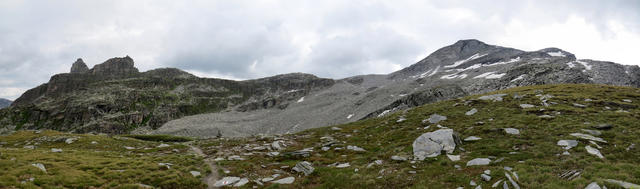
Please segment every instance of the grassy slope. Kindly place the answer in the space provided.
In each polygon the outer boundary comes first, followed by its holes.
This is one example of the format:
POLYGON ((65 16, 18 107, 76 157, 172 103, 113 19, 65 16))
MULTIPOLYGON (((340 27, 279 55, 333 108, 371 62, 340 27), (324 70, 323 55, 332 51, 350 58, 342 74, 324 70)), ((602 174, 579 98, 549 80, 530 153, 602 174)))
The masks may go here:
POLYGON ((171 147, 157 148, 160 143, 120 137, 111 137, 100 135, 83 135, 69 134, 52 131, 47 131, 37 134, 32 131, 20 131, 12 135, 0 137, 0 184, 0 188, 88 188, 92 187, 109 188, 139 188, 141 184, 167 188, 202 188, 206 186, 199 179, 191 175, 189 171, 200 171, 204 176, 208 170, 202 159, 188 153, 189 148, 183 145, 169 143, 171 147), (30 164, 41 163, 47 168, 47 174, 30 164), (71 144, 64 143, 64 138, 78 137, 79 139, 71 144), (170 163, 174 165, 167 169, 157 163, 170 163), (46 138, 63 138, 62 140, 56 141, 39 140, 46 138), (64 151, 58 153, 51 153, 51 148, 59 148, 64 151), (24 145, 35 145, 37 149, 24 149, 24 145), (135 147, 135 150, 127 150, 124 146, 135 147), (92 145, 92 140, 98 143, 92 145), (174 149, 180 151, 174 154, 174 149), (34 181, 28 181, 31 177, 34 181))
MULTIPOLYGON (((303 160, 310 161, 317 170, 312 175, 299 177, 288 168, 282 169, 287 172, 284 176, 297 176, 294 185, 269 186, 291 188, 309 187, 332 188, 454 188, 460 186, 468 187, 471 179, 488 189, 495 181, 505 178, 504 166, 513 167, 519 176, 519 185, 524 188, 583 188, 591 182, 596 181, 603 185, 602 179, 610 178, 640 184, 640 151, 637 147, 629 152, 625 149, 631 144, 640 144, 640 108, 640 90, 636 88, 618 87, 599 85, 546 85, 514 88, 489 94, 508 93, 503 102, 476 100, 480 95, 430 104, 381 118, 372 119, 341 125, 342 131, 332 131, 330 127, 314 129, 291 135, 281 136, 290 144, 285 151, 291 151, 314 147, 311 157, 305 158, 269 157, 262 155, 249 156, 247 161, 221 161, 218 166, 230 170, 228 174, 220 172, 221 176, 234 176, 247 177, 253 180, 266 177, 282 166, 294 167, 295 163, 303 160), (413 164, 409 161, 399 162, 389 159, 394 155, 412 156, 412 143, 421 134, 439 129, 433 125, 425 131, 422 121, 435 113, 447 116, 448 120, 438 123, 460 133, 462 138, 477 136, 483 139, 475 142, 464 142, 461 146, 466 152, 457 149, 454 153, 461 155, 462 161, 452 162, 443 155, 413 164), (603 132, 601 137, 608 141, 600 150, 606 159, 600 159, 587 153, 584 147, 589 143, 581 139, 578 146, 569 150, 570 156, 556 155, 565 151, 555 143, 562 139, 578 139, 568 135, 601 123, 614 124, 614 128, 603 132), (332 150, 325 152, 320 150, 322 136, 331 136, 340 141, 345 141, 339 147, 354 145, 364 148, 368 152, 338 151, 332 150), (472 159, 487 156, 504 157, 504 161, 486 166, 465 167, 466 162, 472 159), (562 180, 557 176, 565 170, 580 169, 583 173, 581 177, 571 181, 562 180), (548 101, 559 104, 541 108, 538 94, 549 94, 555 96, 548 101), (501 128, 515 127, 522 133, 518 136, 505 134, 501 128), (491 170, 492 180, 486 183, 480 179, 480 174, 487 169, 491 170), (337 162, 349 162, 352 167, 341 169, 326 166, 337 162), (384 160, 382 165, 365 168, 375 160, 384 160), (534 104, 537 108, 521 109, 519 104, 534 104), (480 110, 470 117, 464 114, 472 108, 480 110), (526 96, 520 100, 512 98, 515 93, 526 96), (544 114, 556 116, 551 119, 537 117, 544 114), (586 108, 574 107, 573 103, 585 104, 586 108), (400 116, 406 117, 406 121, 397 123, 400 116), (455 170, 454 165, 462 165, 462 170, 455 170), (634 102, 624 102, 623 99, 629 99, 634 102), (475 122, 485 122, 481 126, 475 122), (594 101, 586 102, 587 97, 594 101), (629 112, 618 112, 622 109, 629 112), (409 171, 418 172, 413 175, 409 171)), ((238 148, 247 144, 266 144, 272 142, 274 138, 248 138, 200 141, 199 145, 212 156, 239 155, 244 152, 238 148)), ((607 185, 610 189, 616 186, 607 185)))

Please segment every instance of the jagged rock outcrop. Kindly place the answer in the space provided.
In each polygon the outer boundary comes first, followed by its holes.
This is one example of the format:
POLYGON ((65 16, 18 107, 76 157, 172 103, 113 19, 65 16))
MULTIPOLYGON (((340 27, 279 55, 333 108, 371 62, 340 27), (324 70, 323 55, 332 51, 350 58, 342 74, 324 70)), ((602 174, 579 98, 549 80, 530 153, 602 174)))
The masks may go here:
POLYGON ((86 73, 90 70, 89 69, 88 67, 81 58, 78 58, 76 62, 74 62, 71 68, 70 73, 86 73))
POLYGON ((89 72, 94 75, 101 77, 112 78, 132 76, 139 73, 138 69, 134 67, 134 63, 133 59, 128 56, 121 58, 114 58, 110 59, 103 63, 95 66, 89 72))

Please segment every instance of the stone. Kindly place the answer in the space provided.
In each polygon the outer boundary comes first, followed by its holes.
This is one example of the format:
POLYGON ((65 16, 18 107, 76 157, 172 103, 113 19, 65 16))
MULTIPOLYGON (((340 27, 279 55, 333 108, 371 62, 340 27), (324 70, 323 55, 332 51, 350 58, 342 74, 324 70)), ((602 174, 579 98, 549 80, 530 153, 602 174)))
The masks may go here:
POLYGON ((488 158, 476 158, 467 162, 466 166, 473 166, 486 165, 490 164, 491 160, 488 158))
POLYGON ((580 133, 572 133, 569 135, 583 139, 589 140, 592 141, 607 143, 604 139, 597 137, 595 137, 591 135, 580 133))
POLYGON ((96 141, 92 141, 91 144, 98 144, 98 142, 96 141))
POLYGON ((601 132, 596 130, 582 129, 581 130, 589 134, 596 136, 599 136, 603 133, 601 132))
POLYGON ((630 103, 633 101, 629 99, 623 99, 622 101, 625 102, 630 103))
POLYGON ((135 148, 134 147, 124 146, 125 149, 130 150, 134 150, 135 148))
POLYGON ((64 143, 71 144, 79 139, 77 138, 68 138, 64 141, 66 142, 64 143))
POLYGON ((609 183, 618 185, 626 189, 636 189, 640 188, 640 185, 635 184, 627 182, 611 179, 606 179, 605 181, 609 183))
POLYGON ((301 161, 303 162, 298 162, 292 170, 303 173, 307 176, 313 173, 315 169, 313 168, 311 163, 306 161, 301 161))
POLYGON ((52 148, 51 151, 52 152, 56 153, 61 152, 62 152, 62 149, 54 148, 52 148))
POLYGON ((491 170, 486 170, 482 173, 489 175, 491 175, 491 170))
POLYGON ((586 106, 586 105, 575 103, 573 103, 573 106, 581 108, 585 108, 586 106))
POLYGON ((405 121, 408 120, 404 117, 399 117, 399 118, 396 122, 396 123, 400 123, 405 121))
POLYGON ((501 179, 497 181, 490 187, 495 188, 499 186, 499 185, 503 180, 504 179, 501 179))
POLYGON ((448 117, 437 114, 433 114, 430 116, 431 117, 427 119, 429 123, 434 124, 435 124, 441 121, 447 120, 447 118, 448 117))
POLYGON ((242 161, 246 159, 244 158, 243 158, 237 155, 231 155, 233 156, 229 156, 227 159, 227 160, 232 161, 242 161))
POLYGON ((201 175, 202 174, 198 171, 191 171, 189 172, 193 175, 191 176, 197 177, 201 175))
POLYGON ((89 70, 88 66, 87 66, 81 58, 78 58, 72 65, 70 72, 71 73, 87 73, 89 70))
POLYGON ((601 158, 605 158, 604 157, 600 152, 598 149, 594 148, 589 145, 590 146, 585 146, 585 148, 589 154, 591 154, 597 156, 597 157, 603 159, 601 158))
POLYGON ((518 129, 512 128, 504 128, 504 130, 507 134, 518 135, 520 134, 520 131, 518 129))
POLYGON ((520 189, 519 185, 516 183, 508 173, 505 173, 505 177, 506 176, 508 180, 512 185, 515 189, 520 189))
POLYGON ((159 144, 161 145, 157 146, 157 148, 161 148, 170 147, 170 145, 166 144, 159 144))
POLYGON ((474 136, 471 136, 466 138, 462 141, 470 142, 468 141, 474 141, 481 140, 482 138, 474 136))
POLYGON ((336 131, 341 131, 342 129, 338 127, 332 127, 331 130, 336 131))
POLYGON ((600 130, 608 130, 613 128, 613 125, 611 124, 600 124, 592 126, 592 128, 600 130))
POLYGON ((166 169, 170 169, 170 167, 174 164, 170 163, 158 163, 159 167, 160 166, 166 167, 166 169))
POLYGON ((469 184, 469 185, 473 186, 477 186, 477 183, 475 181, 471 180, 469 184))
POLYGON ((490 176, 486 174, 481 174, 481 178, 486 181, 487 181, 487 182, 491 180, 491 176, 490 176))
POLYGON ((248 178, 243 178, 241 179, 236 183, 232 186, 234 187, 241 187, 245 185, 249 182, 248 178))
POLYGON ((310 151, 306 150, 298 150, 300 151, 287 152, 282 155, 295 157, 297 158, 301 158, 310 157, 310 151))
POLYGON ((44 165, 40 163, 33 163, 35 164, 30 164, 35 167, 36 167, 46 173, 47 173, 47 171, 44 165))
POLYGON ((28 149, 35 149, 35 146, 31 145, 25 145, 27 146, 23 146, 23 148, 28 149))
POLYGON ((503 98, 501 98, 507 95, 508 94, 494 94, 492 95, 488 95, 479 97, 478 99, 481 100, 491 100, 495 102, 498 101, 503 101, 503 98))
POLYGON ((454 161, 459 161, 461 159, 460 156, 461 155, 451 155, 447 154, 447 156, 450 160, 456 162, 454 161))
POLYGON ((601 189, 601 187, 596 183, 598 182, 594 182, 590 183, 587 187, 584 188, 587 189, 601 189))
POLYGON ((284 150, 284 149, 282 141, 274 141, 271 145, 271 147, 275 150, 279 151, 284 150))
POLYGON ((238 177, 225 177, 215 182, 214 187, 218 187, 228 186, 238 182, 241 179, 238 177))
POLYGON ((362 148, 356 146, 352 146, 350 145, 346 147, 348 148, 346 149, 358 152, 364 152, 367 151, 362 148))
POLYGON ((269 152, 268 151, 267 156, 274 157, 279 155, 281 153, 279 152, 269 152))
POLYGON ((456 144, 460 143, 458 138, 452 129, 441 129, 431 132, 425 133, 414 140, 413 145, 413 150, 414 156, 416 160, 423 160, 428 157, 435 157, 441 154, 441 151, 446 151, 447 154, 451 153, 455 150, 456 144))
POLYGON ((473 115, 479 111, 475 108, 474 108, 465 113, 465 115, 469 116, 473 115))
POLYGON ((566 150, 568 150, 572 148, 577 146, 578 145, 578 141, 574 140, 559 140, 557 143, 558 146, 564 146, 562 147, 566 150))
POLYGON ((330 147, 322 147, 321 150, 323 151, 327 151, 331 149, 330 147))
POLYGON ((536 105, 526 104, 520 104, 520 107, 524 109, 529 108, 534 108, 535 106, 536 105))
POLYGON ((274 181, 272 181, 272 183, 283 184, 292 184, 295 180, 295 178, 293 177, 288 177, 274 181))
POLYGON ((344 163, 336 165, 336 168, 343 168, 350 167, 350 163, 344 163))

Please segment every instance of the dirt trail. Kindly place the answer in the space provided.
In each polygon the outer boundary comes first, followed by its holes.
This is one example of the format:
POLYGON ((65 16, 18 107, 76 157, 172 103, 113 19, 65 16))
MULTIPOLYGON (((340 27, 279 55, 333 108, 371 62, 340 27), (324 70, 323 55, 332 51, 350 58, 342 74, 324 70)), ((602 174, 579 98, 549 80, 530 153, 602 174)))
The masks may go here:
POLYGON ((217 171, 216 162, 212 159, 207 157, 207 155, 199 148, 195 146, 190 143, 185 144, 188 145, 191 149, 193 151, 197 154, 197 156, 203 157, 205 162, 209 167, 211 169, 211 173, 202 179, 204 181, 203 182, 207 183, 209 189, 213 189, 217 187, 214 187, 215 182, 220 178, 218 178, 219 176, 217 171))

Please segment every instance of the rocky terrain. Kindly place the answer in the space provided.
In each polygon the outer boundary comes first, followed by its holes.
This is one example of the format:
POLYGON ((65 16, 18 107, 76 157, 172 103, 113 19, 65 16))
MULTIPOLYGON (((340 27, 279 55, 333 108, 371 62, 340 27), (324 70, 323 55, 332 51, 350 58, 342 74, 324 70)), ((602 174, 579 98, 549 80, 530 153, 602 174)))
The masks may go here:
POLYGON ((313 129, 293 134, 239 138, 200 139, 197 143, 210 160, 217 162, 220 179, 214 185, 219 187, 270 188, 586 188, 639 188, 640 152, 638 148, 640 129, 637 123, 640 119, 640 90, 637 88, 574 84, 570 85, 542 85, 516 88, 438 102, 375 118, 335 126, 313 129))
POLYGON ((0 98, 0 109, 8 107, 11 105, 12 101, 6 99, 0 98))
POLYGON ((261 134, 274 134, 293 133, 312 128, 351 122, 368 118, 373 118, 420 105, 464 96, 520 86, 563 83, 590 83, 639 87, 640 67, 578 58, 570 53, 554 47, 530 52, 487 44, 477 40, 462 40, 437 50, 424 59, 405 69, 386 75, 362 75, 337 80, 321 78, 308 74, 296 73, 245 81, 199 78, 177 69, 169 68, 140 72, 134 66, 133 60, 128 57, 111 59, 90 69, 80 58, 73 64, 70 72, 53 76, 49 82, 28 91, 15 101, 10 108, 0 111, 0 132, 5 133, 22 129, 49 129, 78 132, 167 134, 205 138, 224 136, 249 136, 261 134))
POLYGON ((561 84, 519 87, 433 103, 350 123, 306 130, 298 133, 231 138, 200 139, 193 141, 189 138, 164 135, 132 135, 74 134, 45 130, 27 130, 0 137, 0 188, 504 188, 640 188, 640 161, 639 157, 640 129, 640 88, 587 84, 561 84))

